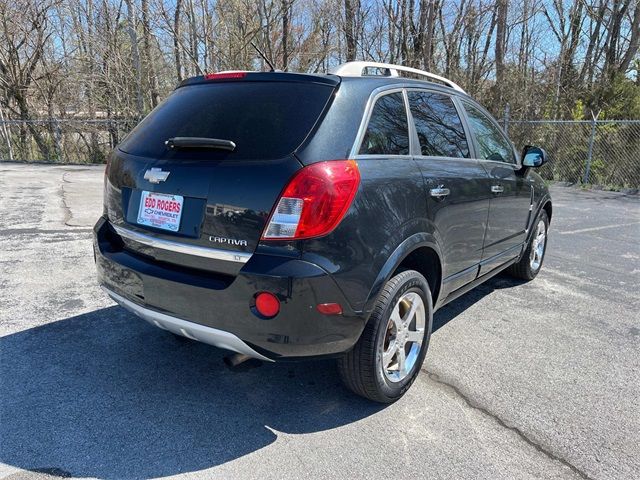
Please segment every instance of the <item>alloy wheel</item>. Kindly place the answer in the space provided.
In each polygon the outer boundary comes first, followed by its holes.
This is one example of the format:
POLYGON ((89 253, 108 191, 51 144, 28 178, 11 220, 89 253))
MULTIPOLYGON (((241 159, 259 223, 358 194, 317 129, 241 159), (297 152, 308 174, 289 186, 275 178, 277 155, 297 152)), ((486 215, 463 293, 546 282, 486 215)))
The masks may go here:
POLYGON ((385 336, 382 347, 382 367, 385 377, 392 382, 399 382, 406 378, 412 370, 419 357, 424 338, 426 315, 425 305, 421 296, 413 291, 403 294, 393 308, 386 327, 385 336))
POLYGON ((545 247, 546 243, 546 225, 544 221, 540 220, 537 226, 536 231, 533 238, 530 255, 530 263, 531 269, 534 273, 540 268, 544 254, 545 247))

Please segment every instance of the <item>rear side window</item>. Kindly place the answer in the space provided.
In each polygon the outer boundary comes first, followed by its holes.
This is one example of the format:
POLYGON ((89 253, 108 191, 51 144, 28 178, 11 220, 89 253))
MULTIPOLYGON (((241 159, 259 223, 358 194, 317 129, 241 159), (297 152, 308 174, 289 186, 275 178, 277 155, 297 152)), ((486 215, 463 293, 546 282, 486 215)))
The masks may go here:
POLYGON ((446 95, 438 93, 411 91, 408 93, 410 109, 414 120, 422 155, 461 158, 469 157, 469 148, 462 123, 452 99, 446 95))
POLYGON ((403 96, 401 92, 396 92, 380 97, 376 102, 372 111, 364 138, 360 148, 359 154, 404 155, 409 155, 409 143, 408 124, 403 96))
POLYGON ((333 91, 333 87, 314 83, 276 82, 221 82, 187 86, 179 88, 143 120, 120 145, 121 150, 135 155, 158 158, 223 159, 271 159, 282 158, 294 151, 305 139, 322 113, 333 91), (201 137, 231 140, 237 145, 233 152, 207 149, 169 151, 164 142, 171 137, 201 137))
POLYGON ((472 129, 479 149, 478 155, 482 159, 512 163, 516 163, 513 149, 510 143, 505 137, 497 126, 483 113, 478 108, 467 102, 463 102, 472 129))

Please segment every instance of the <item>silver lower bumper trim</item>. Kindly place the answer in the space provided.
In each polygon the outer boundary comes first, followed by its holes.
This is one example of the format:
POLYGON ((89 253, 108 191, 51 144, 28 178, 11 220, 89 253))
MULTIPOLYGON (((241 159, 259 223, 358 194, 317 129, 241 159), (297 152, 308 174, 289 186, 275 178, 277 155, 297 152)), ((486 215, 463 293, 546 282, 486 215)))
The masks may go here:
POLYGON ((160 249, 189 255, 245 264, 244 263, 248 262, 252 255, 251 253, 203 247, 162 239, 134 231, 112 224, 110 224, 119 236, 141 244, 160 249))
POLYGON ((234 334, 221 330, 187 321, 159 312, 146 308, 128 300, 103 286, 102 288, 114 301, 126 309, 155 326, 189 338, 221 348, 244 354, 265 361, 273 361, 253 349, 234 334))

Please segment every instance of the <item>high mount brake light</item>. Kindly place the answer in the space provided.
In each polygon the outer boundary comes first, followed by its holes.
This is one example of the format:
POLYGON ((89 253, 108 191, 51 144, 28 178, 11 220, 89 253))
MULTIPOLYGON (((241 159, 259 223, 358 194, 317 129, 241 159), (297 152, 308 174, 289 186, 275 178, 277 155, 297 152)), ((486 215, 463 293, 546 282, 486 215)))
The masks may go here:
POLYGON ((207 74, 203 75, 205 80, 218 80, 237 79, 241 79, 246 78, 247 72, 241 71, 235 72, 224 72, 207 74))
POLYGON ((262 240, 296 240, 322 236, 331 232, 340 222, 349 208, 358 189, 360 176, 357 164, 354 160, 332 160, 313 164, 299 170, 289 182, 279 199, 262 236, 262 240))

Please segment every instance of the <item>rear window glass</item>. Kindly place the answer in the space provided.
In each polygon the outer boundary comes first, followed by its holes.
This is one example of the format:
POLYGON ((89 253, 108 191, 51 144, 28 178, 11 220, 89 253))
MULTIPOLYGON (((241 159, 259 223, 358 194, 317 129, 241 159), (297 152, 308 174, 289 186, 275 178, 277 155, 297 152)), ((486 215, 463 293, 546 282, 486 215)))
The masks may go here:
POLYGON ((294 151, 300 145, 311 130, 321 114, 331 95, 334 87, 312 83, 277 82, 228 82, 193 85, 179 88, 143 120, 120 145, 120 149, 130 154, 154 158, 251 159, 271 159, 282 158, 294 151), (171 151, 165 146, 165 141, 173 137, 201 137, 231 140, 237 145, 233 152, 209 149, 182 149, 171 151))

